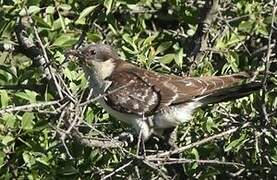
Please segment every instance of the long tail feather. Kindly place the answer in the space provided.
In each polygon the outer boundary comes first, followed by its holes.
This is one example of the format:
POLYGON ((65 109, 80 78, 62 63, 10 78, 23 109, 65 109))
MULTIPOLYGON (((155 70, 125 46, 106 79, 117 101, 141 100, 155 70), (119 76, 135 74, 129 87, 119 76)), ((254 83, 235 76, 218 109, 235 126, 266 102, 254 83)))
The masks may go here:
POLYGON ((252 82, 250 83, 244 84, 226 88, 220 89, 215 91, 210 94, 208 94, 200 99, 199 100, 201 103, 206 104, 215 103, 233 100, 236 99, 246 96, 250 94, 254 91, 256 91, 262 88, 262 83, 260 82, 252 82))

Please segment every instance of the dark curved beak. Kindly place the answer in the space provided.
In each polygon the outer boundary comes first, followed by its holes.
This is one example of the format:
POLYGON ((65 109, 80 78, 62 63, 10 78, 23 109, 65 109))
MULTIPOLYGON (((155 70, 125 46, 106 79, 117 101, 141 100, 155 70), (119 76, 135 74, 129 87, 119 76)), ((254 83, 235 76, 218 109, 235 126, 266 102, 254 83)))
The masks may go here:
POLYGON ((76 49, 71 49, 73 50, 68 50, 65 54, 66 57, 71 56, 79 58, 83 58, 83 56, 80 50, 76 49))

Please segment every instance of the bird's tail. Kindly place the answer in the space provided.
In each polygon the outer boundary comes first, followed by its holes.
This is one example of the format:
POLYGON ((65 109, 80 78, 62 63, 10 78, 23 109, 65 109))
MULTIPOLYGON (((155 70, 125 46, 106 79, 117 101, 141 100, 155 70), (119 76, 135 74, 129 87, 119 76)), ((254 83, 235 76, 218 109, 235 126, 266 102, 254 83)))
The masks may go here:
MULTIPOLYGON (((254 92, 255 91, 262 89, 262 85, 263 86, 261 82, 251 82, 245 84, 233 86, 234 87, 221 88, 223 89, 216 90, 211 93, 204 96, 199 99, 200 102, 204 104, 208 104, 222 102, 233 100, 246 96, 254 92)), ((272 87, 273 83, 272 82, 268 82, 268 86, 272 87)))

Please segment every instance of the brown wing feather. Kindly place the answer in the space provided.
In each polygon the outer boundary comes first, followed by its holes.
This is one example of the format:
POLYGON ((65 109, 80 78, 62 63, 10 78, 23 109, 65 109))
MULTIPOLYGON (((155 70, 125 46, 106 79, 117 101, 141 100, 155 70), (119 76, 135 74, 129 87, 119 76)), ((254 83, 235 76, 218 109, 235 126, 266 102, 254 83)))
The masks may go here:
POLYGON ((122 72, 117 72, 112 74, 107 80, 110 80, 112 83, 106 92, 115 91, 107 96, 106 97, 106 101, 112 108, 121 112, 131 113, 143 115, 150 115, 155 111, 158 106, 159 102, 159 95, 154 89, 154 87, 150 86, 143 81, 136 75, 129 72, 124 71, 122 72))
POLYGON ((202 77, 180 77, 172 75, 165 75, 150 71, 145 70, 129 64, 122 61, 117 67, 116 70, 109 78, 113 83, 109 89, 112 90, 121 86, 125 85, 132 80, 135 83, 129 87, 112 94, 107 97, 107 101, 114 106, 115 109, 132 113, 142 114, 143 112, 146 114, 151 114, 162 109, 164 107, 191 101, 195 98, 216 92, 217 90, 233 86, 239 83, 241 80, 246 78, 246 74, 237 74, 224 76, 202 77))
POLYGON ((146 71, 138 68, 132 72, 139 74, 141 79, 147 82, 150 86, 154 86, 159 93, 161 98, 160 102, 159 109, 164 107, 189 101, 197 97, 206 95, 211 93, 219 89, 233 86, 240 83, 244 79, 247 77, 244 73, 238 74, 222 76, 204 77, 181 77, 170 75, 164 75, 149 71, 146 71))

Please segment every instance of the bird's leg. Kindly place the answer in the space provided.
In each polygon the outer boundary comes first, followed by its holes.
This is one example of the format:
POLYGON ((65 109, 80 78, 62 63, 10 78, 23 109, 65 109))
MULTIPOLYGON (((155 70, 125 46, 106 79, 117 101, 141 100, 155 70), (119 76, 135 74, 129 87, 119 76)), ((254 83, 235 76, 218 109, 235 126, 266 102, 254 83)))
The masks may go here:
MULTIPOLYGON (((177 131, 178 127, 174 127, 172 128, 166 129, 163 134, 164 134, 164 141, 165 145, 164 150, 168 150, 170 151, 175 149, 178 148, 177 143, 176 145, 177 135, 177 131)), ((184 169, 182 164, 173 164, 169 165, 166 165, 165 168, 167 169, 168 173, 171 177, 176 177, 180 178, 182 177, 186 177, 185 172, 184 174, 184 169)), ((180 158, 181 154, 172 154, 174 155, 170 155, 169 158, 180 158)))
POLYGON ((176 143, 177 137, 177 131, 178 127, 173 127, 175 128, 170 128, 166 130, 165 130, 164 134, 165 132, 165 136, 166 144, 167 142, 170 147, 170 149, 176 149, 178 147, 176 143))
POLYGON ((148 130, 149 127, 146 122, 147 120, 147 119, 144 115, 143 113, 142 124, 141 129, 140 129, 138 141, 137 146, 137 155, 141 155, 145 157, 146 156, 145 151, 145 138, 147 138, 149 137, 146 137, 145 130, 144 128, 148 129, 146 131, 149 131, 149 128, 148 130), (146 126, 147 126, 147 127, 143 127, 146 126))
POLYGON ((163 129, 161 133, 158 135, 160 136, 158 145, 159 147, 159 149, 168 150, 173 150, 177 148, 178 147, 176 143, 177 135, 177 127, 173 127, 171 128, 163 129))
POLYGON ((142 156, 145 157, 146 156, 145 153, 145 146, 144 139, 142 133, 142 131, 140 131, 137 144, 137 154, 138 156, 142 156))

